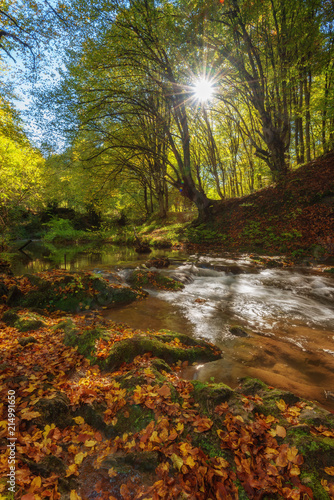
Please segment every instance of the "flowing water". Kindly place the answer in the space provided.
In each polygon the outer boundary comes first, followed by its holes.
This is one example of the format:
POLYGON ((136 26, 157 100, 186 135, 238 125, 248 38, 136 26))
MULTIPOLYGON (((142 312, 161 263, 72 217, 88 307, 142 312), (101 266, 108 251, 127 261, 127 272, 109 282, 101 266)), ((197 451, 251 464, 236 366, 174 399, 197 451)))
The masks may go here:
MULTIPOLYGON (((173 259, 173 265, 163 272, 172 275, 178 274, 190 281, 181 292, 151 291, 147 299, 116 309, 109 310, 104 313, 109 318, 135 328, 159 330, 163 328, 177 331, 212 342, 223 350, 222 360, 183 369, 182 375, 187 378, 208 381, 224 382, 232 387, 236 387, 239 378, 247 376, 257 377, 267 383, 293 392, 308 399, 316 401, 330 410, 334 410, 334 328, 334 275, 306 268, 285 269, 277 268, 266 269, 257 267, 246 257, 235 259, 228 257, 191 256, 171 251, 166 254, 173 259), (229 329, 236 324, 249 335, 242 337, 233 335, 229 329), (189 262, 184 262, 185 257, 189 257, 189 262)), ((22 267, 31 272, 55 266, 74 270, 81 269, 94 269, 99 272, 117 269, 124 277, 129 273, 128 268, 144 262, 148 256, 139 256, 131 250, 105 246, 96 251, 85 251, 64 259, 65 249, 58 253, 58 263, 46 256, 18 265, 16 272, 22 272, 22 267)), ((164 256, 167 252, 157 251, 154 256, 164 256)))

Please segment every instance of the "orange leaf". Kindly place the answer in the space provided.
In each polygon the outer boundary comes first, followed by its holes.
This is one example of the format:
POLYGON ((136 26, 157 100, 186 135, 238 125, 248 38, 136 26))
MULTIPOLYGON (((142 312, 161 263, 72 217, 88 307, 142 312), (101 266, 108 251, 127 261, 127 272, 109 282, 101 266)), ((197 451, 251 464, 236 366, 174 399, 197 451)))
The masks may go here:
POLYGON ((283 427, 279 425, 277 425, 276 428, 276 435, 280 437, 285 438, 286 436, 286 429, 283 427))
POLYGON ((327 467, 324 469, 327 474, 333 476, 334 476, 334 468, 333 466, 331 467, 327 467))
POLYGON ((165 384, 157 390, 157 393, 162 396, 164 397, 168 397, 172 394, 171 393, 169 386, 166 384, 165 384))

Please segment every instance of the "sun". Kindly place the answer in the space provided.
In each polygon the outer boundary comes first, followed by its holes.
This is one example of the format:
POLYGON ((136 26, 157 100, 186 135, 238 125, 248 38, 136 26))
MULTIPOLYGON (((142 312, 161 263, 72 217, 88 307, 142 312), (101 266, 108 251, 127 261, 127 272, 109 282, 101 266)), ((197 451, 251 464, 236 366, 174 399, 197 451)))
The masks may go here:
POLYGON ((199 101, 204 102, 210 100, 214 93, 213 86, 211 81, 205 78, 202 78, 195 83, 194 88, 194 92, 195 96, 199 101))

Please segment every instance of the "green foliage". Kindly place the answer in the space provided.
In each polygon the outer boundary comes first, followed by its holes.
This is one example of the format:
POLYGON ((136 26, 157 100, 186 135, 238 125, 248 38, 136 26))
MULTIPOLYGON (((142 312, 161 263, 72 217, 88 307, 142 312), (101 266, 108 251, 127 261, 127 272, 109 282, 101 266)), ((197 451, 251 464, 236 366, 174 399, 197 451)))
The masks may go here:
POLYGON ((76 241, 84 238, 86 232, 79 230, 75 230, 71 222, 67 219, 62 219, 54 218, 49 222, 44 224, 49 229, 43 237, 43 240, 48 243, 59 241, 76 241))
POLYGON ((219 243, 217 242, 223 243, 227 241, 227 236, 220 233, 216 230, 209 227, 204 223, 197 226, 191 226, 186 229, 185 233, 185 237, 192 243, 219 243))

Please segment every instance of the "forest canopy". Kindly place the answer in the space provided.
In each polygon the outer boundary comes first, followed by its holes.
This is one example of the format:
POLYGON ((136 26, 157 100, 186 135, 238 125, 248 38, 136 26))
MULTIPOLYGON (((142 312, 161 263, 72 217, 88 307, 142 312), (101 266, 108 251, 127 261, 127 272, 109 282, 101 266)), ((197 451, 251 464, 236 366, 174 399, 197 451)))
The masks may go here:
POLYGON ((162 217, 184 199, 197 208, 200 220, 206 218, 212 206, 227 198, 244 196, 273 182, 281 182, 290 170, 333 149, 334 132, 333 85, 333 5, 331 1, 315 0, 295 2, 289 0, 161 1, 150 0, 120 1, 115 0, 49 2, 45 1, 18 6, 10 3, 0 13, 4 29, 0 31, 2 56, 5 60, 19 50, 26 66, 33 66, 33 74, 36 81, 32 113, 43 125, 45 132, 43 150, 52 184, 43 193, 45 203, 102 210, 125 208, 147 215, 157 211, 162 217))

